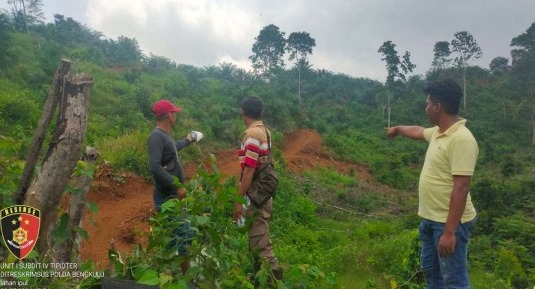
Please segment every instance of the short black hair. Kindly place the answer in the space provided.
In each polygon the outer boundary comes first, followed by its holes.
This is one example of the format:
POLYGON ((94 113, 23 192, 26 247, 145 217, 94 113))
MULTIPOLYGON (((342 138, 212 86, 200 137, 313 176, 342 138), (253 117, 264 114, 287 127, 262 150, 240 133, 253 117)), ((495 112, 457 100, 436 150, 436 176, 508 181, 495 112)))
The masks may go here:
POLYGON ((169 114, 168 113, 166 114, 160 115, 156 115, 155 117, 157 121, 162 121, 169 118, 169 114))
POLYGON ((242 109, 246 116, 247 116, 254 119, 261 119, 263 111, 263 104, 261 100, 258 97, 254 96, 247 96, 242 100, 240 105, 242 109))
POLYGON ((444 108, 445 112, 451 115, 457 115, 459 111, 460 104, 463 94, 461 88, 454 79, 448 79, 432 82, 428 84, 424 91, 429 97, 433 103, 440 103, 444 108))

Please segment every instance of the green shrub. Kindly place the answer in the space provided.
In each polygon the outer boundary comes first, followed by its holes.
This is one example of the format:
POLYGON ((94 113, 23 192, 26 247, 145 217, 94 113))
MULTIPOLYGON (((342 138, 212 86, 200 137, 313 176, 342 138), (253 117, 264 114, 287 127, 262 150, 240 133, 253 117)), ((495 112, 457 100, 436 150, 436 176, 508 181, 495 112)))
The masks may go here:
POLYGON ((421 284, 423 281, 423 276, 420 271, 420 244, 418 234, 418 230, 414 229, 396 233, 389 237, 381 240, 381 242, 374 242, 373 251, 368 258, 368 262, 374 266, 376 270, 380 270, 389 276, 389 279, 394 280, 398 284, 421 284))
POLYGON ((112 166, 120 171, 129 171, 144 176, 149 176, 150 174, 148 170, 148 158, 147 145, 149 133, 141 131, 134 131, 129 134, 124 135, 114 139, 105 139, 98 148, 102 152, 102 160, 109 161, 112 166))
POLYGON ((381 239, 386 238, 391 235, 395 233, 397 229, 395 224, 382 221, 378 220, 369 220, 371 221, 366 221, 361 224, 358 229, 355 233, 356 237, 360 240, 377 239, 381 239))
MULTIPOLYGON (((238 228, 231 220, 232 207, 236 197, 236 189, 233 182, 221 182, 219 174, 213 174, 200 170, 198 178, 193 178, 185 186, 188 196, 181 200, 170 200, 162 205, 162 212, 151 219, 152 231, 149 237, 149 245, 145 248, 138 246, 132 255, 124 259, 119 258, 118 252, 112 252, 111 257, 116 273, 115 277, 134 280, 141 283, 160 286, 164 288, 181 288, 193 279, 203 288, 233 288, 253 288, 246 274, 252 270, 252 259, 247 250, 247 237, 245 228, 238 228), (176 248, 168 246, 173 225, 177 220, 172 217, 185 211, 196 234, 190 252, 192 267, 184 276, 180 272, 180 264, 184 259, 175 255, 176 248)), ((285 278, 279 288, 332 288, 334 281, 334 275, 325 273, 322 267, 325 263, 322 259, 321 243, 316 232, 303 225, 293 225, 291 233, 281 235, 284 229, 273 223, 277 233, 272 234, 278 258, 285 270, 285 278), (304 259, 312 262, 302 263, 304 259)), ((290 215, 295 213, 286 211, 290 208, 284 206, 277 208, 274 215, 277 221, 284 215, 290 215)), ((264 266, 259 276, 264 280, 268 273, 264 266)), ((285 191, 281 191, 277 197, 285 198, 285 191)))
POLYGON ((534 219, 520 214, 516 214, 509 217, 497 218, 495 220, 495 236, 501 240, 508 249, 513 249, 517 251, 515 252, 520 259, 525 268, 535 268, 535 241, 535 224, 534 219))
POLYGON ((274 200, 274 215, 276 216, 273 221, 274 232, 277 233, 278 228, 285 230, 281 233, 286 233, 297 225, 301 225, 314 226, 317 220, 316 210, 317 208, 316 204, 307 196, 299 193, 298 184, 286 175, 288 174, 282 170, 277 170, 279 173, 279 185, 276 196, 274 200))
POLYGON ((373 211, 381 205, 383 205, 384 204, 380 202, 382 198, 378 195, 373 193, 369 193, 361 195, 357 198, 355 206, 361 212, 365 214, 369 213, 373 211))
POLYGON ((512 177, 512 176, 521 174, 524 166, 522 162, 510 155, 506 155, 501 162, 501 172, 504 177, 512 177))
POLYGON ((21 135, 26 139, 30 139, 31 134, 29 132, 37 122, 41 114, 38 104, 34 98, 36 93, 0 78, 0 131, 6 132, 12 132, 14 127, 19 127, 25 132, 21 135))
POLYGON ((517 289, 521 289, 528 288, 529 284, 529 280, 520 263, 519 259, 514 252, 503 248, 498 251, 498 258, 495 266, 494 273, 499 277, 506 281, 506 283, 517 289))
POLYGON ((21 145, 12 139, 0 135, 0 207, 3 208, 15 204, 14 194, 19 184, 24 165, 24 163, 15 157, 21 145))
POLYGON ((356 186, 358 183, 358 179, 338 172, 338 171, 332 168, 325 168, 321 167, 311 171, 305 171, 304 175, 334 190, 338 188, 343 188, 356 186))
MULTIPOLYGON (((482 268, 487 271, 493 271, 497 257, 497 253, 498 253, 494 247, 495 246, 495 242, 494 238, 488 235, 481 235, 475 234, 470 240, 470 245, 469 264, 471 264, 475 267, 482 268)), ((478 222, 478 226, 482 225, 478 222)))
POLYGON ((476 267, 472 267, 469 272, 470 283, 473 289, 484 289, 488 288, 497 289, 514 289, 502 279, 494 273, 490 273, 483 269, 476 267))

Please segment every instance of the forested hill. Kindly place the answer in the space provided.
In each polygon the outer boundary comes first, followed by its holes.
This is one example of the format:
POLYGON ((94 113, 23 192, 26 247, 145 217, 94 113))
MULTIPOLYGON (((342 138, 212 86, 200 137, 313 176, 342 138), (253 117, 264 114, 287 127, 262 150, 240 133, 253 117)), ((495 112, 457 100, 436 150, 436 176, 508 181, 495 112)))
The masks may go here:
MULTIPOLYGON (((535 22, 521 34, 511 40, 511 58, 499 57, 493 60, 489 68, 473 66, 456 58, 455 49, 462 49, 446 42, 435 46, 435 60, 426 75, 411 75, 411 64, 398 56, 393 43, 386 38, 376 58, 399 60, 393 66, 386 59, 385 64, 389 76, 386 82, 347 75, 314 67, 305 57, 287 67, 275 67, 265 64, 262 68, 247 71, 227 62, 207 67, 197 67, 176 63, 164 56, 146 55, 140 50, 136 40, 127 36, 110 39, 73 19, 56 14, 53 23, 29 22, 27 26, 21 24, 21 16, 0 12, 0 173, 0 188, 4 205, 10 203, 9 196, 16 186, 20 170, 15 164, 24 159, 55 71, 62 57, 71 60, 76 71, 90 74, 94 79, 86 144, 99 148, 103 157, 117 169, 147 175, 145 146, 147 134, 153 126, 152 105, 156 100, 166 98, 183 107, 176 134, 185 136, 189 130, 202 131, 205 135, 203 150, 212 151, 236 147, 244 127, 239 115, 239 101, 246 95, 258 95, 265 103, 265 121, 274 131, 273 139, 276 145, 281 144, 283 134, 301 128, 311 128, 322 134, 325 145, 340 159, 367 165, 377 182, 406 190, 414 188, 426 145, 404 140, 387 141, 383 128, 389 125, 404 124, 428 125, 425 113, 425 96, 421 90, 427 82, 447 77, 455 78, 466 87, 466 102, 461 111, 480 146, 480 157, 472 192, 481 212, 482 234, 489 234, 489 241, 478 245, 492 248, 485 260, 493 271, 499 258, 518 265, 515 277, 520 287, 535 280, 535 255, 533 222, 535 218, 535 154, 533 150, 535 127, 535 22)), ((199 156, 200 151, 189 151, 182 156, 186 162, 199 156)), ((274 32, 273 24, 259 33, 274 32)), ((254 49, 255 40, 251 39, 254 56, 263 51, 254 49)), ((455 38, 470 37, 469 32, 455 38)))
MULTIPOLYGON (((488 69, 454 61, 456 46, 440 42, 435 46, 435 59, 426 76, 409 74, 410 56, 401 61, 392 41, 385 41, 376 57, 385 59, 388 75, 386 82, 354 77, 313 67, 307 60, 305 51, 297 62, 287 69, 268 63, 255 63, 255 70, 247 71, 227 62, 204 68, 178 64, 163 56, 143 55, 135 39, 122 36, 117 39, 105 39, 102 34, 70 18, 55 14, 54 23, 29 22, 28 30, 20 23, 21 19, 10 14, 0 13, 0 37, 2 52, 0 56, 0 128, 3 136, 15 139, 20 146, 17 151, 18 157, 23 157, 56 68, 61 57, 73 61, 77 71, 89 73, 95 80, 91 101, 89 130, 86 141, 88 145, 106 146, 107 141, 123 138, 125 142, 144 134, 152 121, 151 106, 158 99, 167 98, 186 108, 181 119, 182 134, 193 128, 203 131, 209 144, 215 147, 234 145, 242 129, 242 124, 238 116, 238 103, 245 95, 257 95, 266 102, 265 121, 281 134, 302 127, 316 129, 328 140, 327 145, 344 157, 370 164, 374 161, 365 158, 367 154, 358 155, 346 153, 355 150, 345 146, 353 143, 358 146, 373 145, 375 155, 381 155, 390 150, 383 143, 383 127, 402 123, 427 125, 424 109, 425 95, 421 92, 426 82, 445 77, 453 77, 466 86, 466 102, 460 114, 469 120, 468 125, 474 132, 481 146, 482 165, 489 163, 506 174, 515 174, 527 170, 530 160, 529 155, 521 155, 531 151, 535 125, 535 105, 533 101, 535 88, 535 55, 535 23, 522 34, 512 39, 512 65, 506 57, 495 58, 488 69)), ((269 25, 260 32, 256 43, 251 42, 254 57, 265 52, 260 47, 261 35, 278 32, 277 26, 269 25)), ((308 46, 308 53, 312 53, 315 42, 308 46)), ((472 40, 465 43, 480 49, 472 40)), ((267 55, 276 60, 283 55, 267 55)), ((464 32, 463 37, 471 37, 470 33, 464 32)), ((138 168, 127 168, 139 172, 138 168)))

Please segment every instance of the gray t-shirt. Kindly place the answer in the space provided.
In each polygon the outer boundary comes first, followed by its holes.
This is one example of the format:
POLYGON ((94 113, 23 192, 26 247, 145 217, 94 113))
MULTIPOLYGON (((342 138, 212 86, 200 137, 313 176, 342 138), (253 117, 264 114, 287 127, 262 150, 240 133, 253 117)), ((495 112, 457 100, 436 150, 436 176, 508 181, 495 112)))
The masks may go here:
POLYGON ((162 193, 175 196, 179 187, 174 183, 173 176, 177 176, 179 180, 183 185, 185 182, 185 176, 183 167, 178 156, 177 151, 186 147, 191 143, 185 138, 176 142, 175 142, 169 134, 163 130, 156 127, 151 133, 148 141, 149 163, 149 170, 152 174, 156 190, 162 193))

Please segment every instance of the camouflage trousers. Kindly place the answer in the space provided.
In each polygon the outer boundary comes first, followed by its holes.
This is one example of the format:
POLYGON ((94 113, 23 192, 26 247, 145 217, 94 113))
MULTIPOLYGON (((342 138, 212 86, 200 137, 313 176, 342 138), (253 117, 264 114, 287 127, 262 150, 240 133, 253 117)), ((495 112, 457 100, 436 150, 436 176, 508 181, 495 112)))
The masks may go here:
POLYGON ((279 264, 275 255, 269 233, 269 222, 272 215, 273 203, 272 199, 268 199, 260 208, 258 208, 251 204, 247 208, 244 215, 251 221, 248 233, 249 245, 249 250, 254 258, 255 262, 261 262, 262 259, 270 264, 272 269, 279 269, 279 264))

